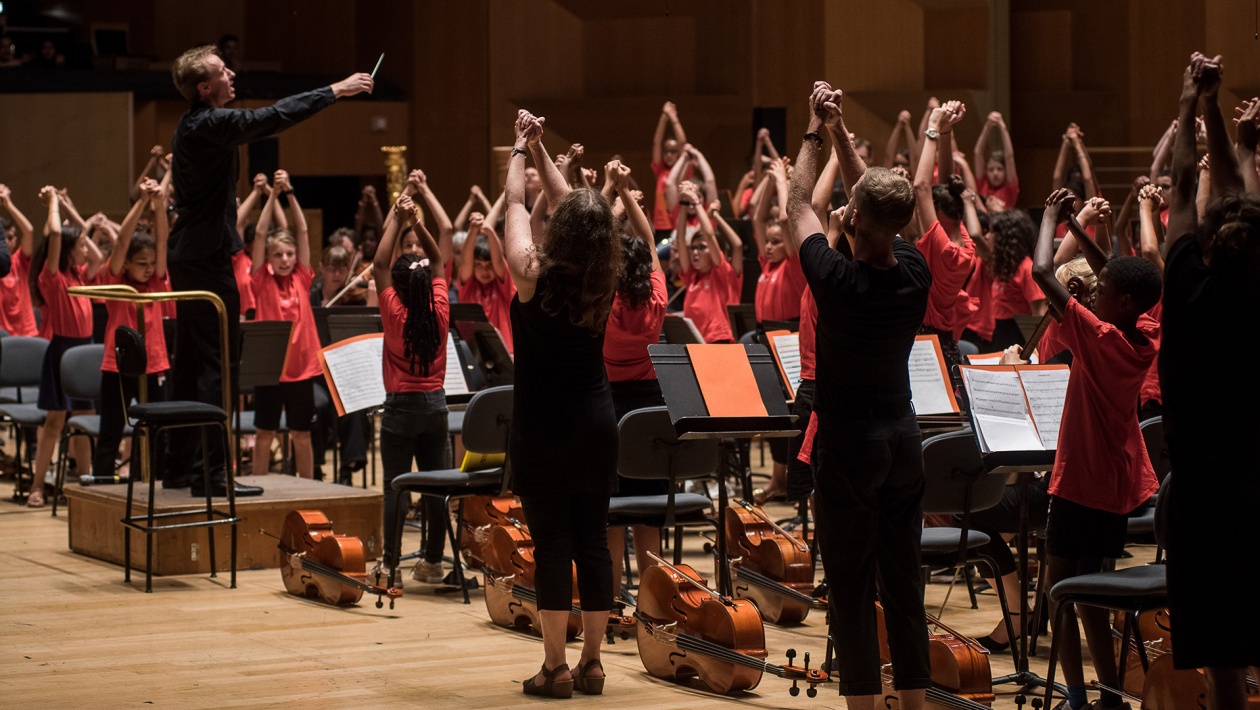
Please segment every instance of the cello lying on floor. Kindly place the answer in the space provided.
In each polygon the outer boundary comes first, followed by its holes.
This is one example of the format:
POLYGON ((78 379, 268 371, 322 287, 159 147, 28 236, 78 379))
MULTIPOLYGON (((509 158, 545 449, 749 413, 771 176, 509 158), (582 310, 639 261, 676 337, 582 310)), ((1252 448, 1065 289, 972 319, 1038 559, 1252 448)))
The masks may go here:
MULTIPOLYGON (((805 667, 781 666, 766 662, 764 626, 756 608, 750 600, 725 597, 710 589, 704 579, 689 565, 670 565, 656 555, 648 553, 658 563, 644 571, 641 579, 635 616, 639 623, 637 639, 640 657, 648 673, 659 678, 685 680, 697 677, 709 690, 720 693, 733 693, 756 688, 765 672, 793 681, 790 694, 799 695, 798 681, 807 683, 807 696, 815 697, 817 685, 830 680, 822 669, 809 669, 809 653, 805 657, 805 667)), ((789 662, 795 657, 795 651, 788 651, 789 662)))
POLYGON ((780 625, 793 625, 802 622, 811 609, 826 609, 826 602, 810 595, 815 588, 813 558, 807 544, 779 527, 760 509, 740 499, 734 499, 735 505, 726 509, 726 540, 731 562, 735 596, 753 600, 765 621, 780 625))
POLYGON ((344 606, 357 603, 365 592, 377 595, 376 608, 382 608, 381 596, 389 597, 391 610, 395 600, 404 593, 399 589, 381 587, 367 583, 363 544, 358 537, 334 533, 331 523, 321 511, 295 510, 286 516, 278 541, 281 554, 281 573, 286 590, 295 595, 307 598, 316 598, 333 605, 344 606))
MULTIPOLYGON (((929 633, 929 653, 934 687, 927 689, 926 707, 936 710, 988 710, 994 698, 988 652, 977 642, 955 631, 928 614, 928 624, 937 626, 942 632, 929 633)), ((881 663, 884 664, 882 676, 885 691, 884 705, 890 709, 897 707, 898 697, 893 689, 892 668, 883 608, 877 602, 876 611, 881 663)))

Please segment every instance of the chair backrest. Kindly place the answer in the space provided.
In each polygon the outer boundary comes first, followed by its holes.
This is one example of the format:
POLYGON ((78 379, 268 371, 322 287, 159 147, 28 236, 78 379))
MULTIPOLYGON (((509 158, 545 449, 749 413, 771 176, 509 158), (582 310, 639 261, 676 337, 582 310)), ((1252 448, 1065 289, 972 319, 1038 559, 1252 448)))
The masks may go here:
POLYGON ((38 337, 10 336, 0 341, 0 387, 33 387, 39 385, 42 371, 42 365, 49 342, 38 337))
POLYGON ((1162 421, 1162 416, 1156 416, 1141 422, 1140 426, 1142 434, 1152 466, 1157 477, 1162 484, 1171 471, 1171 461, 1165 439, 1162 421))
POLYGON ((480 454, 506 454, 513 414, 513 386, 500 386, 479 391, 470 400, 465 415, 462 435, 464 447, 469 451, 480 454))
POLYGON ((1167 536, 1168 532, 1167 522, 1169 499, 1172 479, 1171 472, 1164 478, 1156 503, 1154 529, 1154 533, 1157 544, 1166 548, 1168 544, 1167 536))
POLYGON ((962 356, 979 355, 979 349, 977 345, 967 340, 958 340, 957 345, 960 355, 962 356))
POLYGON ((925 487, 922 503, 923 513, 948 514, 961 514, 965 512, 974 512, 992 507, 1000 501, 1005 490, 1006 476, 989 474, 981 460, 979 447, 974 434, 969 428, 930 437, 922 442, 925 477, 925 487), (970 495, 970 505, 968 510, 968 495, 970 495))
POLYGON ((136 329, 126 325, 121 325, 116 328, 114 340, 116 366, 121 377, 128 378, 140 378, 146 374, 147 366, 147 352, 143 337, 136 329))
POLYGON ((64 394, 71 399, 88 400, 100 400, 101 367, 104 355, 104 344, 88 344, 71 347, 63 353, 60 363, 61 383, 64 394))
POLYGON ((717 470, 720 460, 718 440, 679 440, 666 407, 651 407, 632 411, 626 414, 619 423, 619 443, 618 472, 627 478, 646 479, 682 480, 709 477, 717 470))

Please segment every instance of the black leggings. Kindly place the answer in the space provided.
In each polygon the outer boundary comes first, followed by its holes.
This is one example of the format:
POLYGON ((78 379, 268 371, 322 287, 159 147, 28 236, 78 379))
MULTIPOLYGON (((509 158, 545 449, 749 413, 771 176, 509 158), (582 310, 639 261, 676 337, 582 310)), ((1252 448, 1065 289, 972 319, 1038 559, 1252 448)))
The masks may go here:
MULTIPOLYGON (((112 476, 115 472, 114 466, 125 427, 127 403, 138 398, 138 380, 120 377, 118 372, 101 371, 101 397, 99 401, 100 434, 93 453, 92 474, 99 476, 112 476)), ((160 374, 149 374, 147 378, 147 397, 150 402, 164 401, 164 389, 159 383, 160 374)), ((160 458, 164 458, 164 452, 154 443, 151 448, 160 458)), ((132 476, 138 479, 141 469, 138 465, 132 467, 132 476)), ((151 474, 159 474, 164 468, 159 462, 151 474)), ((133 451, 131 455, 137 461, 138 451, 133 451)))
MULTIPOLYGON (((383 412, 380 445, 383 474, 385 545, 383 562, 386 567, 397 567, 401 534, 407 510, 407 495, 394 492, 391 485, 395 476, 412 471, 436 471, 446 469, 450 462, 448 416, 443 389, 431 392, 388 394, 383 412)), ((445 547, 446 524, 449 514, 443 499, 435 496, 423 496, 426 520, 424 560, 431 563, 441 562, 445 547)))
POLYGON ((580 605, 583 611, 606 611, 612 609, 613 589, 611 562, 606 533, 609 499, 608 493, 558 493, 541 496, 521 496, 521 502, 533 541, 536 566, 535 582, 539 610, 569 611, 572 605, 573 567, 576 563, 580 605))
POLYGON ((830 418, 821 412, 813 459, 815 467, 817 534, 826 575, 830 582, 830 630, 837 650, 841 695, 877 695, 882 689, 875 609, 876 590, 884 608, 887 636, 894 667, 894 686, 899 690, 926 688, 932 685, 920 570, 920 556, 924 476, 920 429, 908 405, 899 418, 830 418))

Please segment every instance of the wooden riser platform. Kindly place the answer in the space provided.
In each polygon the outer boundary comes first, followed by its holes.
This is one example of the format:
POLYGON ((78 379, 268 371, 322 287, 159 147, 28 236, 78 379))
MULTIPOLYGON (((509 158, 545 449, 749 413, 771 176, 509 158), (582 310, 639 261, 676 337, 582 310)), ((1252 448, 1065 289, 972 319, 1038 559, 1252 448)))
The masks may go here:
MULTIPOLYGON (((383 493, 375 491, 281 475, 236 478, 242 484, 263 486, 266 492, 260 497, 238 497, 238 570, 276 568, 280 562, 275 540, 262 533, 260 529, 279 535, 285 516, 294 509, 320 509, 332 521, 335 532, 359 537, 363 542, 367 559, 378 558, 382 548, 383 493)), ((69 546, 73 552, 121 565, 124 558, 124 527, 120 524, 126 505, 126 484, 87 486, 68 484, 64 492, 68 500, 68 524, 69 546)), ((153 537, 155 575, 177 575, 210 572, 206 527, 157 532, 153 537)), ((187 489, 164 490, 158 485, 156 513, 204 508, 204 499, 193 498, 187 489)), ((230 569, 230 525, 214 527, 217 569, 221 572, 230 569)), ((133 531, 131 542, 132 568, 143 571, 145 560, 145 535, 133 531)), ((148 483, 136 482, 132 516, 146 513, 148 483)), ((227 512, 227 498, 214 498, 215 508, 227 512)), ((190 522, 200 518, 190 516, 165 522, 190 522)))

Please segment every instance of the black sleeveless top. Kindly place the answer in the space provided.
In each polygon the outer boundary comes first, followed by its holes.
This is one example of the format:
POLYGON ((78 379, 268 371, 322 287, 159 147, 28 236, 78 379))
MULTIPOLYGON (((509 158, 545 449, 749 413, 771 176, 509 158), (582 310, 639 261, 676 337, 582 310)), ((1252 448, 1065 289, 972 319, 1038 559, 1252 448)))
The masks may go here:
POLYGON ((555 493, 608 493, 615 486, 617 455, 617 424, 603 357, 604 334, 574 325, 564 312, 552 316, 541 308, 547 284, 540 277, 534 297, 523 304, 517 295, 511 303, 510 314, 515 344, 514 411, 509 451, 513 476, 512 491, 521 496, 540 496, 555 493))

